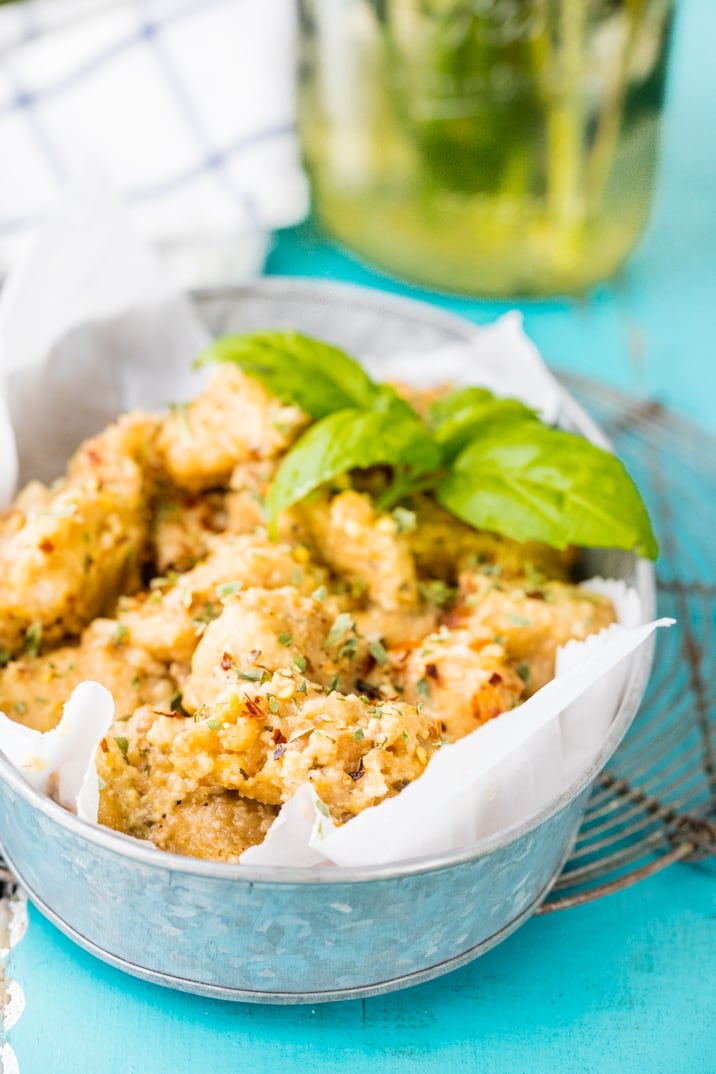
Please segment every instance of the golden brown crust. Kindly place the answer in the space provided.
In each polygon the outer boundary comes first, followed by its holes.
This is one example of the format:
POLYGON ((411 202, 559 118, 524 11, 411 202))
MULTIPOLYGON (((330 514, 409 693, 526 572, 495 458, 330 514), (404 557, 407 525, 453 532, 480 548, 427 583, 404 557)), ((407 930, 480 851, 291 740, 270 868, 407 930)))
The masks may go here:
POLYGON ((612 604, 569 583, 573 555, 476 532, 421 495, 395 515, 379 511, 369 493, 356 488, 326 489, 281 517, 278 543, 268 537, 262 503, 283 453, 306 424, 307 416, 273 398, 233 367, 225 366, 196 401, 161 418, 130 414, 79 449, 63 481, 48 489, 33 482, 0 519, 0 706, 13 718, 43 731, 55 725, 74 686, 89 677, 105 684, 115 697, 115 720, 98 753, 100 822, 172 852, 235 862, 246 848, 262 841, 279 808, 305 782, 311 783, 338 824, 392 795, 420 775, 436 750, 514 706, 552 676, 556 646, 599 630, 614 619, 612 604))

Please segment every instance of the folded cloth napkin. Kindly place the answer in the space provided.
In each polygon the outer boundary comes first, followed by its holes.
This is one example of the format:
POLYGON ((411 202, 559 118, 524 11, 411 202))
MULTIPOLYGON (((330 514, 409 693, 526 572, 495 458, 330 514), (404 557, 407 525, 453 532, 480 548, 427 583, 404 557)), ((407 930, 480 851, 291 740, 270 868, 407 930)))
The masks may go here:
POLYGON ((306 181, 301 171, 295 130, 294 55, 295 14, 292 0, 29 0, 0 7, 0 277, 67 185, 90 186, 99 175, 124 197, 134 226, 169 256, 184 286, 236 282, 261 269, 270 231, 299 221, 307 207, 306 181))

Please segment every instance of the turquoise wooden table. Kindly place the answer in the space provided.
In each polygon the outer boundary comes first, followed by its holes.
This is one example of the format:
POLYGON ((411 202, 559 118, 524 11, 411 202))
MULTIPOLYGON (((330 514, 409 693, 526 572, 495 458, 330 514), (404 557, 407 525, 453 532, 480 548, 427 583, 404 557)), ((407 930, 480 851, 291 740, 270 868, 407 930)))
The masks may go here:
MULTIPOLYGON (((641 884, 585 906, 536 919, 475 963, 433 983, 388 996, 321 1007, 277 1008, 227 1004, 175 993, 129 979, 76 948, 32 910, 27 936, 14 948, 10 970, 25 992, 26 1008, 9 1034, 21 1074, 216 1074, 328 1073, 367 1067, 378 1074, 469 1072, 486 1074, 716 1074, 716 866, 677 865, 641 884)), ((681 0, 659 190, 650 230, 624 276, 583 300, 524 303, 525 326, 550 363, 660 402, 716 434, 716 129, 715 0, 681 0)), ((268 266, 270 272, 347 280, 427 298, 481 323, 492 319, 506 308, 499 304, 435 297, 384 278, 331 247, 310 225, 279 235, 268 266)))

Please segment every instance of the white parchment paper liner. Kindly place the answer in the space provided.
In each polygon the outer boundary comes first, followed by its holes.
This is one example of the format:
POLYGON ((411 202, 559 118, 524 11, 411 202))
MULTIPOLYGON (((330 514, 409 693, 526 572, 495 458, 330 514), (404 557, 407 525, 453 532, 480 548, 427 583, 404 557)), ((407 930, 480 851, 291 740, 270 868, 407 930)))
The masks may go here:
MULTIPOLYGON (((109 197, 97 193, 89 199, 69 202, 51 222, 0 295, 0 507, 9 502, 18 480, 55 478, 81 439, 97 431, 123 410, 156 408, 188 398, 201 387, 190 363, 208 337, 189 301, 172 291, 152 254, 131 234, 119 207, 109 197)), ((288 865, 377 864, 458 847, 533 815, 555 798, 596 756, 617 710, 634 652, 665 620, 643 625, 639 597, 622 583, 600 580, 587 584, 613 597, 621 623, 582 644, 571 642, 559 655, 556 679, 522 705, 437 753, 420 778, 397 795, 336 829, 311 786, 304 786, 283 808, 263 844, 244 853, 242 862, 288 865)), ((361 354, 369 370, 379 377, 428 384, 448 381, 488 386, 498 394, 520 397, 552 421, 564 394, 523 332, 519 314, 511 313, 485 329, 475 329, 472 343, 448 345, 429 359, 405 353, 389 361, 361 354)), ((88 819, 96 820, 98 799, 95 752, 111 721, 112 704, 107 691, 95 683, 84 683, 72 694, 59 727, 43 736, 0 717, 0 747, 33 785, 88 819)))
POLYGON ((32 786, 84 819, 97 821, 99 789, 95 760, 96 750, 114 719, 114 702, 108 690, 94 682, 84 682, 77 687, 64 707, 62 718, 56 728, 44 734, 16 723, 0 712, 0 743, 3 751, 32 786))

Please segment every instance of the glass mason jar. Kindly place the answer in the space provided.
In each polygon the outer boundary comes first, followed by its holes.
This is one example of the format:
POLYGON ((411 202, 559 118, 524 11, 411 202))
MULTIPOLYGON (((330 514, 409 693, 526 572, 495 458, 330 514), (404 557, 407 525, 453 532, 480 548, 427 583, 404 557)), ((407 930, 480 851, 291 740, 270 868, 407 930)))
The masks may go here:
POLYGON ((300 0, 301 27, 299 111, 301 138, 319 220, 337 240, 395 274, 450 291, 505 296, 577 291, 616 272, 638 239, 647 220, 655 169, 673 0, 300 0))

